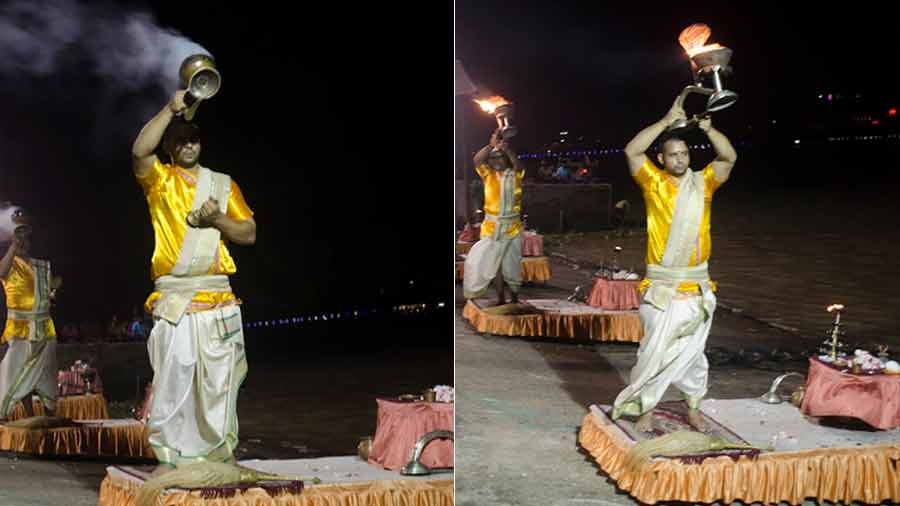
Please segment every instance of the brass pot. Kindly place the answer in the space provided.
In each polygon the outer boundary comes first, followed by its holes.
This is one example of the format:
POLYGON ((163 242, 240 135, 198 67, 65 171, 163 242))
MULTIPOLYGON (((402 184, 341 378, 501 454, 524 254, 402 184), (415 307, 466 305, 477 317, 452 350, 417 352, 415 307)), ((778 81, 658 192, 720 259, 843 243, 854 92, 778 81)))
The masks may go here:
POLYGON ((805 386, 801 385, 794 390, 791 396, 791 403, 797 407, 801 407, 805 393, 805 386))
POLYGON ((221 85, 221 76, 216 68, 215 63, 211 56, 203 54, 194 54, 185 59, 180 66, 179 73, 182 88, 187 89, 189 93, 185 94, 185 103, 188 107, 184 112, 184 119, 191 121, 195 114, 200 101, 212 98, 218 91, 221 85))
POLYGON ((371 436, 361 437, 357 447, 358 451, 358 455, 362 461, 368 461, 369 456, 373 439, 371 436))

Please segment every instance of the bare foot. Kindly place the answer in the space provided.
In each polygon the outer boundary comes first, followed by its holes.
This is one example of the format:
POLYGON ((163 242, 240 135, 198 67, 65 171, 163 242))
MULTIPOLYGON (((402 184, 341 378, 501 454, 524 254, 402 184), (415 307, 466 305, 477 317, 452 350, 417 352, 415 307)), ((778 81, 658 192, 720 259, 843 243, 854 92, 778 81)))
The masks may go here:
POLYGON ((689 409, 687 416, 690 425, 700 432, 705 432, 709 429, 701 414, 699 409, 689 409))
POLYGON ((635 424, 635 429, 640 432, 649 433, 653 431, 652 423, 653 415, 652 416, 652 410, 647 412, 640 416, 638 420, 635 424))

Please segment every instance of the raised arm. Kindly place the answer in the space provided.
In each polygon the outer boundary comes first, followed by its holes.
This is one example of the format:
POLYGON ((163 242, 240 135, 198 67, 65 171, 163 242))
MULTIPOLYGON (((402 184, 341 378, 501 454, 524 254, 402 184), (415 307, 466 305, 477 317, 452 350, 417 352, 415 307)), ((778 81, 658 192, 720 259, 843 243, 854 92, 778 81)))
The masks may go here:
POLYGON ((706 133, 717 155, 712 163, 715 179, 721 183, 726 182, 729 177, 732 169, 737 159, 737 154, 734 148, 726 136, 711 126, 711 118, 703 118, 699 123, 698 127, 706 133))
POLYGON ((489 143, 482 148, 475 154, 473 159, 474 167, 478 167, 479 166, 487 163, 490 154, 492 150, 496 147, 497 141, 498 130, 495 130, 492 134, 489 143))
POLYGON ((675 101, 666 115, 660 120, 650 125, 639 132, 625 147, 625 152, 630 172, 633 176, 639 171, 647 159, 646 152, 653 144, 658 137, 663 133, 668 126, 677 120, 687 118, 683 106, 683 99, 680 95, 675 101))
POLYGON ((6 252, 0 261, 0 278, 5 280, 8 276, 11 269, 12 263, 15 256, 19 249, 20 241, 18 234, 14 234, 10 244, 6 252))
POLYGON ((178 90, 164 108, 146 123, 135 140, 132 149, 133 170, 136 176, 143 177, 151 170, 156 159, 155 152, 161 141, 166 129, 176 114, 187 107, 184 102, 185 90, 178 90))

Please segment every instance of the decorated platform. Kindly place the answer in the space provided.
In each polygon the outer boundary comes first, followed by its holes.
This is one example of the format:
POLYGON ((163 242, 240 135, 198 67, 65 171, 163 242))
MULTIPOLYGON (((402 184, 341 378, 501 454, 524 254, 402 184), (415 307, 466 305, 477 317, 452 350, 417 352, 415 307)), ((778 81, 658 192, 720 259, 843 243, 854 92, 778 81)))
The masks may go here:
MULTIPOLYGON (((432 506, 452 506, 454 502, 453 474, 434 474, 416 477, 406 476, 367 464, 354 456, 292 460, 256 460, 240 461, 240 465, 280 476, 303 477, 303 481, 272 482, 203 488, 173 488, 164 492, 157 504, 169 506, 241 506, 251 504, 255 506, 395 506, 399 505, 432 506), (318 478, 322 483, 312 483, 312 477, 318 478)), ((154 466, 110 466, 101 484, 99 506, 135 506, 137 494, 142 484, 149 479, 154 466)))
POLYGON ((654 413, 653 434, 649 436, 634 430, 633 421, 624 418, 614 421, 609 417, 611 406, 594 404, 583 420, 578 439, 580 446, 589 453, 603 471, 622 489, 642 503, 651 504, 663 501, 681 501, 691 503, 733 502, 731 501, 801 504, 808 499, 820 501, 880 503, 885 501, 900 502, 900 428, 889 431, 856 430, 826 425, 820 419, 804 416, 792 403, 765 404, 757 399, 709 400, 701 402, 701 410, 712 436, 735 443, 749 443, 759 449, 699 452, 652 458, 644 465, 637 467, 627 464, 629 451, 642 440, 689 428, 683 402, 661 403, 654 413))
POLYGON ((119 457, 156 458, 147 442, 144 423, 131 419, 107 420, 62 420, 54 419, 54 423, 38 427, 18 427, 0 423, 0 450, 37 455, 76 456, 114 456, 119 457))
MULTIPOLYGON (((551 279, 552 273, 549 258, 544 255, 539 257, 524 257, 522 260, 522 279, 523 283, 528 283, 532 282, 545 283, 551 279)), ((462 282, 464 276, 465 260, 456 260, 455 264, 456 282, 462 282)))
MULTIPOLYGON (((109 418, 106 398, 101 394, 88 394, 86 395, 74 395, 59 397, 57 401, 55 416, 73 419, 100 420, 109 418)), ((9 419, 13 421, 25 418, 26 414, 21 401, 19 401, 9 419)), ((35 396, 32 402, 34 415, 40 416, 45 414, 43 403, 35 396)))
POLYGON ((491 307, 490 299, 475 299, 468 301, 463 311, 463 317, 475 327, 478 332, 498 335, 532 337, 554 337, 570 339, 602 341, 639 342, 644 333, 637 310, 627 311, 605 310, 580 303, 557 299, 522 299, 521 304, 504 307, 491 307))

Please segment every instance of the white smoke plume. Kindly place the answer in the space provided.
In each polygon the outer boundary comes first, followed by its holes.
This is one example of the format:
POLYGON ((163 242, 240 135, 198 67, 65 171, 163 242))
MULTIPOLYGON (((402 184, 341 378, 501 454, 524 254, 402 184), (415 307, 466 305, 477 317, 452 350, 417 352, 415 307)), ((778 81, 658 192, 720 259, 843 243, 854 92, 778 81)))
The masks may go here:
MULTIPOLYGON (((125 131, 130 136, 136 135, 137 129, 163 106, 179 85, 178 72, 181 62, 190 55, 200 53, 212 56, 208 50, 176 31, 159 26, 152 14, 146 11, 128 10, 113 3, 81 2, 74 0, 11 0, 0 5, 0 79, 9 83, 26 83, 15 85, 16 99, 26 102, 36 101, 46 107, 82 99, 86 105, 85 115, 93 115, 91 127, 99 144, 112 132, 125 131)), ((9 94, 0 101, 14 99, 9 94)))

